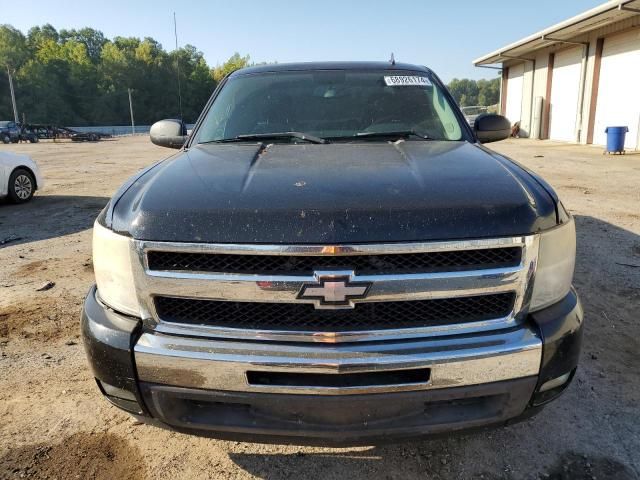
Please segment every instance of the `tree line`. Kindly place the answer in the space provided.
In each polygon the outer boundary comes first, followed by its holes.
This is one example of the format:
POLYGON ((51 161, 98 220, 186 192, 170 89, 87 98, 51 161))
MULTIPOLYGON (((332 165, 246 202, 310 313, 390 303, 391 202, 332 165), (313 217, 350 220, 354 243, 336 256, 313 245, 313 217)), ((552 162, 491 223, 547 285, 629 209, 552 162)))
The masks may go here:
MULTIPOLYGON (((194 122, 217 84, 227 73, 252 64, 250 57, 235 54, 220 66, 210 67, 199 50, 191 44, 168 52, 153 38, 120 37, 106 38, 102 32, 91 28, 57 30, 50 24, 31 28, 26 35, 10 25, 0 25, 0 120, 13 119, 7 71, 8 66, 13 78, 19 117, 30 123, 38 123, 73 126, 129 124, 128 89, 132 90, 134 116, 137 124, 150 124, 162 118, 179 117, 178 80, 182 93, 182 116, 187 123, 194 122)), ((498 102, 499 88, 498 79, 474 81, 454 79, 449 86, 454 97, 462 105, 490 105, 498 102)))
POLYGON ((448 84, 448 88, 454 98, 460 106, 488 106, 497 104, 499 102, 500 90, 500 79, 496 78, 489 80, 480 79, 482 80, 460 79, 455 78, 448 84))
POLYGON ((26 35, 9 25, 0 25, 0 120, 13 119, 7 71, 7 65, 12 73, 20 121, 25 116, 27 122, 74 126, 128 124, 130 120, 129 114, 128 89, 132 89, 133 104, 136 124, 148 124, 162 118, 179 117, 178 74, 182 93, 182 114, 186 122, 194 122, 219 80, 232 70, 250 65, 250 57, 235 54, 224 64, 211 68, 196 47, 190 45, 168 52, 154 38, 116 37, 108 40, 101 31, 90 28, 57 31, 52 25, 32 27, 26 35))

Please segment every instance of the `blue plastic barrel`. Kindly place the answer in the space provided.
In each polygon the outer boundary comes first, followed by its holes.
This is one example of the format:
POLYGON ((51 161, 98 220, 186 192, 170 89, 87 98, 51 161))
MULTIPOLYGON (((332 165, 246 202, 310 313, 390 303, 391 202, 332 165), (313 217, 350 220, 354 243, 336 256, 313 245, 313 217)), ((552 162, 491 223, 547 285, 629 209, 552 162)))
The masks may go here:
POLYGON ((629 131, 627 126, 617 126, 613 127, 608 127, 604 130, 607 135, 607 145, 606 150, 607 152, 622 153, 624 152, 625 137, 627 132, 629 131))

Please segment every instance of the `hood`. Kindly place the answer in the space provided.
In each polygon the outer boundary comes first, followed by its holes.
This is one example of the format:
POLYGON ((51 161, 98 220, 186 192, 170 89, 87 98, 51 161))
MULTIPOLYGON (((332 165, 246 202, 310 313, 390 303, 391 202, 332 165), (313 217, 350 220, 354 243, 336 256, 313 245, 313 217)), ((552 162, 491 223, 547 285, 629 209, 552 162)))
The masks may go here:
POLYGON ((241 144, 213 144, 196 146, 162 162, 133 181, 120 196, 112 201, 111 226, 115 231, 143 240, 230 243, 318 243, 325 244, 440 240, 496 237, 528 234, 556 225, 555 203, 542 186, 518 166, 482 147, 467 142, 401 141, 396 143, 274 144, 267 146, 241 144))

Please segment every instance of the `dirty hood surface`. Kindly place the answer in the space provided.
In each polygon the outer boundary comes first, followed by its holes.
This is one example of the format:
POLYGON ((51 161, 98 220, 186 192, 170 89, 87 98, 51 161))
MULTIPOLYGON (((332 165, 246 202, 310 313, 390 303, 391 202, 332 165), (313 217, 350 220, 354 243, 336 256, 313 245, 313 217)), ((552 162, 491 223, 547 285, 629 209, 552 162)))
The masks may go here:
POLYGON ((114 230, 139 239, 168 241, 235 243, 319 243, 323 244, 437 240, 494 237, 527 234, 556 225, 555 204, 547 191, 526 172, 497 154, 467 142, 403 141, 395 143, 316 144, 275 144, 267 146, 241 144, 214 144, 197 146, 180 153, 150 169, 112 200, 109 215, 114 230))

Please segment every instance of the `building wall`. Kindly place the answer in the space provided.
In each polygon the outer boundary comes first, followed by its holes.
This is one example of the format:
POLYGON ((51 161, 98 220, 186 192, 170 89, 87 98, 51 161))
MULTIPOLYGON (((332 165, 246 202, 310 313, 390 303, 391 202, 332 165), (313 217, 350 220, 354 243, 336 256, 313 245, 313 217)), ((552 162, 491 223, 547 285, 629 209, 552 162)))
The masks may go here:
MULTIPOLYGON (((640 29, 640 14, 572 38, 571 42, 588 42, 588 52, 584 68, 584 92, 580 103, 582 108, 576 113, 576 140, 584 144, 588 142, 589 138, 590 116, 594 115, 597 101, 592 102, 592 94, 594 87, 594 68, 596 64, 596 53, 599 39, 636 28, 640 29)), ((531 52, 527 57, 535 60, 535 69, 534 62, 524 60, 524 68, 521 121, 521 136, 529 136, 532 132, 534 116, 535 97, 542 97, 547 106, 549 101, 547 87, 550 55, 567 48, 575 47, 575 44, 555 43, 548 47, 531 52)), ((543 113, 540 138, 544 138, 548 131, 545 124, 547 112, 543 113)), ((503 63, 503 68, 523 63, 523 61, 514 59, 503 63)), ((577 84, 574 88, 579 89, 581 85, 577 84)), ((640 143, 636 148, 640 150, 640 143)))
POLYGON ((523 62, 518 63, 514 63, 504 70, 507 76, 503 76, 503 81, 507 81, 502 91, 506 91, 506 96, 504 104, 503 113, 510 121, 513 124, 520 122, 523 117, 523 106, 525 102, 523 94, 524 90, 524 70, 525 66, 523 62))
POLYGON ((600 87, 598 91, 594 127, 594 135, 593 139, 595 143, 606 143, 605 127, 619 125, 627 125, 626 148, 637 148, 640 117, 640 27, 606 38, 603 43, 600 74, 600 87))
MULTIPOLYGON (((546 94, 548 74, 549 52, 540 52, 535 56, 536 64, 535 73, 533 79, 533 105, 535 105, 535 99, 540 96, 544 101, 546 98, 546 94)), ((545 123, 544 121, 545 109, 543 106, 543 116, 540 122, 537 138, 543 138, 545 134, 545 123)), ((535 136, 536 130, 533 126, 534 118, 534 112, 530 113, 532 125, 531 134, 535 136)))
POLYGON ((589 43, 589 52, 588 56, 586 77, 585 84, 585 93, 582 116, 580 143, 584 144, 588 143, 588 138, 589 120, 593 109, 595 114, 595 102, 592 102, 592 95, 594 87, 594 72, 596 61, 596 55, 598 39, 598 35, 590 35, 588 39, 589 43))
POLYGON ((534 79, 534 70, 535 62, 525 61, 524 64, 523 89, 522 94, 522 105, 520 129, 520 135, 526 137, 530 136, 532 117, 532 99, 534 79))

